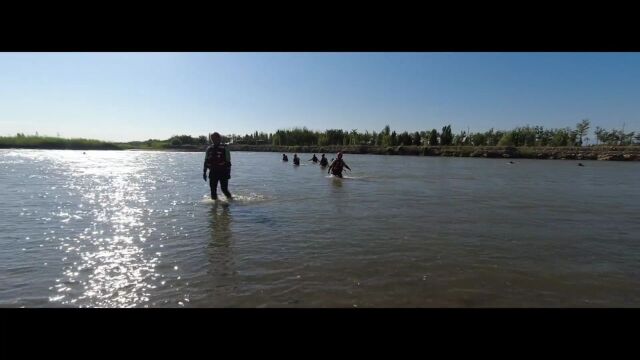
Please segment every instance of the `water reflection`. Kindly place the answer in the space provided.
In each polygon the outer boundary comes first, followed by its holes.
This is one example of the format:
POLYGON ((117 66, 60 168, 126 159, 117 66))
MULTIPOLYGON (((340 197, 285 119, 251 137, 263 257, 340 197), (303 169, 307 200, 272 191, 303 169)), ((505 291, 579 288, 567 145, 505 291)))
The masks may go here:
POLYGON ((238 266, 234 252, 235 247, 232 229, 233 218, 231 210, 227 204, 220 204, 216 203, 209 211, 209 222, 210 238, 209 245, 206 250, 208 263, 206 270, 206 277, 204 277, 208 291, 203 295, 203 299, 208 307, 212 302, 218 306, 232 306, 232 303, 228 303, 230 296, 237 293, 240 282, 237 275, 238 266))
POLYGON ((211 235, 212 242, 211 243, 213 247, 228 247, 230 244, 232 234, 231 233, 230 227, 232 219, 228 203, 227 204, 216 202, 212 207, 209 212, 211 235))
POLYGON ((207 250, 208 254, 209 265, 208 274, 212 277, 216 287, 224 286, 229 283, 225 281, 233 274, 232 232, 231 231, 232 217, 228 204, 215 203, 209 212, 211 241, 207 250))
POLYGON ((61 221, 73 228, 68 231, 69 236, 59 239, 63 255, 63 272, 53 289, 54 295, 49 297, 50 301, 81 306, 116 307, 130 307, 142 304, 149 300, 150 292, 155 287, 152 281, 158 277, 155 271, 159 254, 150 257, 145 251, 147 239, 155 230, 144 216, 147 199, 146 189, 150 180, 141 176, 145 171, 146 160, 137 156, 123 157, 113 153, 101 153, 83 156, 76 152, 54 153, 53 159, 56 163, 56 168, 61 169, 71 175, 64 187, 81 195, 80 204, 66 203, 59 207, 57 216, 66 217, 61 221), (68 216, 76 212, 75 218, 68 216))

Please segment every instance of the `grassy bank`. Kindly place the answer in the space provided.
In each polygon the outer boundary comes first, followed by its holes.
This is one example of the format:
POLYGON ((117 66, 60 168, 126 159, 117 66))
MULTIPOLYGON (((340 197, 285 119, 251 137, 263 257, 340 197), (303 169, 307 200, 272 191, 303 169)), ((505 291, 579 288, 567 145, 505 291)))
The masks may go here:
MULTIPOLYGON (((286 146, 230 144, 230 151, 242 151, 288 153, 307 153, 326 154, 330 157, 339 151, 349 154, 406 155, 421 156, 477 157, 494 158, 566 159, 585 160, 603 160, 636 161, 640 160, 640 146, 615 146, 607 145, 583 147, 518 147, 496 146, 392 146, 349 145, 305 146, 286 146)), ((119 143, 106 142, 98 140, 77 138, 73 139, 41 136, 24 136, 20 135, 12 137, 0 137, 0 148, 57 149, 84 150, 145 150, 170 151, 203 152, 207 145, 183 144, 178 144, 168 141, 154 140, 119 143)))
MULTIPOLYGON (((148 150, 171 151, 204 151, 207 145, 172 145, 167 141, 154 141, 112 142, 106 142, 92 139, 76 138, 65 138, 42 136, 12 136, 8 137, 0 137, 0 148, 50 149, 88 150, 92 149, 103 150, 148 150)), ((345 152, 354 153, 385 153, 386 150, 381 147, 369 147, 361 152, 355 146, 329 146, 325 147, 291 146, 251 145, 230 145, 232 151, 278 152, 321 152, 322 148, 326 152, 336 152, 343 148, 345 152)))
POLYGON ((172 144, 168 141, 155 140, 151 141, 117 142, 108 142, 94 139, 74 138, 66 138, 42 136, 35 136, 17 135, 19 136, 0 137, 0 148, 47 149, 60 150, 58 149, 71 150, 153 150, 176 151, 203 151, 207 147, 200 145, 182 144, 178 145, 172 144))
POLYGON ((86 150, 121 150, 121 147, 113 143, 96 140, 79 138, 74 138, 68 139, 55 137, 37 136, 15 136, 11 137, 0 137, 0 148, 17 148, 40 149, 63 149, 86 150))

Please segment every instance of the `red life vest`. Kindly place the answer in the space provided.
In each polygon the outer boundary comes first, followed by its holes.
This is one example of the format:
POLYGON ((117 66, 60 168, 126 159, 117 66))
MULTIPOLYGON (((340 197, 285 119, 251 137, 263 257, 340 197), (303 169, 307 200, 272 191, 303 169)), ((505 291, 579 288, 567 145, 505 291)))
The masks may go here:
POLYGON ((207 161, 210 168, 219 167, 226 167, 229 165, 226 161, 226 148, 223 144, 216 146, 215 145, 211 146, 207 149, 207 161))

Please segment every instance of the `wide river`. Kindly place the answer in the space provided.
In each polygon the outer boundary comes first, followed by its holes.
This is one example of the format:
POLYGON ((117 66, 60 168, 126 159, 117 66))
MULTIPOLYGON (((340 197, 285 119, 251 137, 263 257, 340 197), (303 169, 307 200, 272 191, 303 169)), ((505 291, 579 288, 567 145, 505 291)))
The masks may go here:
POLYGON ((208 185, 202 178, 203 153, 112 151, 60 151, 0 149, 0 307, 597 307, 640 306, 640 162, 584 162, 556 160, 518 160, 461 158, 361 155, 345 155, 345 161, 352 169, 343 180, 331 178, 319 166, 307 161, 312 155, 302 153, 302 167, 282 162, 279 153, 233 152, 230 188, 237 200, 211 202, 208 185))

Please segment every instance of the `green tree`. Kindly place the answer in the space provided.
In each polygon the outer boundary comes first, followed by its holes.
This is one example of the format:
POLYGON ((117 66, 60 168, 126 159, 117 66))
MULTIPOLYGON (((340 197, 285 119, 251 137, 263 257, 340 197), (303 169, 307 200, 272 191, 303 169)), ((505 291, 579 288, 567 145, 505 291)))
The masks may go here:
POLYGON ((566 146, 570 144, 571 137, 571 133, 570 129, 558 129, 554 131, 550 142, 550 145, 559 147, 564 146, 566 146))
POLYGON ((362 144, 369 145, 371 144, 372 135, 366 130, 364 134, 361 136, 361 140, 360 140, 362 144))
POLYGON ((497 130, 499 131, 494 131, 493 127, 490 130, 485 133, 486 140, 486 144, 489 146, 496 146, 504 134, 504 132, 497 130))
POLYGON ((576 134, 579 138, 579 139, 578 143, 581 147, 583 143, 583 139, 590 127, 590 120, 588 119, 583 119, 581 122, 576 125, 576 134))
POLYGON ((359 142, 359 135, 357 131, 357 129, 352 129, 351 133, 350 134, 351 141, 350 142, 351 145, 357 145, 359 142))
POLYGON ((594 132, 594 133, 596 136, 596 143, 599 144, 599 142, 605 143, 606 141, 606 135, 605 137, 606 130, 597 126, 594 132))
POLYGON ((405 131, 398 136, 398 144, 401 145, 411 145, 413 141, 411 135, 409 135, 409 133, 405 131))
POLYGON ((453 137, 451 129, 451 125, 448 125, 442 128, 442 132, 440 136, 440 144, 443 145, 451 145, 453 140, 453 137))
POLYGON ((574 146, 578 145, 577 137, 578 135, 577 131, 572 130, 569 128, 566 129, 569 137, 568 140, 568 145, 574 146))
POLYGON ((623 133, 623 139, 622 144, 625 145, 632 145, 635 132, 630 132, 628 133, 623 133))
POLYGON ((415 131, 412 137, 412 144, 418 146, 422 145, 421 144, 421 136, 419 132, 417 131, 415 131))
POLYGON ((429 134, 428 141, 429 145, 433 146, 438 145, 438 133, 436 129, 432 129, 430 133, 429 134))
POLYGON ((498 143, 498 146, 515 146, 514 132, 510 131, 505 133, 504 134, 498 143))
POLYGON ((470 136, 471 140, 471 144, 474 146, 481 146, 486 145, 486 135, 483 133, 475 133, 470 136))

